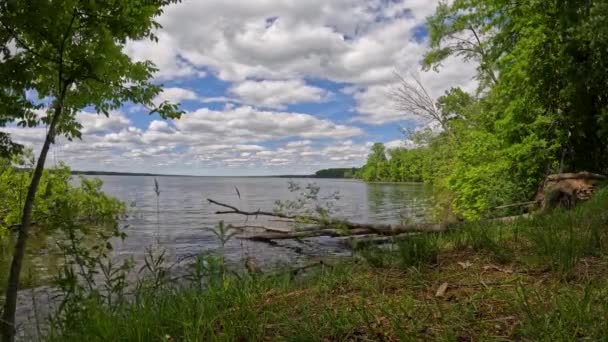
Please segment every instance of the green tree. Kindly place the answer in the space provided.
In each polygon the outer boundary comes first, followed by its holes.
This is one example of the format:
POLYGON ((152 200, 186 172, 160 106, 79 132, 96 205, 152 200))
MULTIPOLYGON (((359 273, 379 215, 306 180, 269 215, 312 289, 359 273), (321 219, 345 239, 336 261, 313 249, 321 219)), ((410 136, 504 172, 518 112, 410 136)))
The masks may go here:
POLYGON ((367 163, 363 166, 359 173, 361 178, 367 181, 383 181, 387 180, 389 173, 385 146, 381 143, 374 143, 372 147, 370 155, 368 157, 367 163))
POLYGON ((608 16, 608 5, 605 1, 537 0, 515 2, 499 0, 456 0, 450 3, 441 3, 436 12, 429 20, 431 49, 424 59, 427 67, 439 67, 442 61, 450 55, 457 55, 480 62, 478 77, 483 80, 493 79, 493 82, 481 82, 490 92, 487 97, 493 107, 494 129, 508 145, 521 144, 530 136, 536 136, 546 147, 543 169, 558 170, 586 170, 606 173, 608 169, 608 159, 604 158, 608 150, 608 97, 604 96, 608 76, 608 29, 605 23, 608 16))
POLYGON ((605 24, 608 13, 608 3, 603 1, 537 0, 515 2, 500 0, 456 0, 442 2, 428 22, 431 48, 424 58, 426 68, 439 69, 446 57, 455 56, 478 63, 479 98, 475 99, 454 89, 438 100, 437 107, 443 114, 455 119, 448 123, 456 138, 449 147, 438 145, 439 137, 434 139, 434 153, 440 150, 451 151, 438 159, 446 172, 436 173, 430 178, 452 193, 454 211, 469 219, 477 218, 496 205, 531 198, 539 183, 547 173, 584 170, 602 173, 608 172, 608 159, 604 158, 608 150, 608 99, 605 95, 605 86, 608 81, 608 30, 605 24))
MULTIPOLYGON (((3 81, 0 92, 0 125, 15 121, 21 124, 31 126, 45 123, 47 127, 47 133, 33 172, 23 208, 21 220, 7 287, 6 298, 2 320, 2 341, 14 341, 14 317, 21 270, 31 222, 33 205, 49 149, 56 137, 79 138, 81 125, 75 119, 77 113, 84 108, 92 108, 98 113, 108 116, 111 110, 118 108, 125 102, 142 104, 163 118, 179 117, 180 113, 175 104, 163 103, 155 107, 152 100, 161 91, 161 87, 150 82, 156 69, 151 62, 134 62, 123 52, 127 40, 157 39, 153 31, 161 26, 154 19, 162 13, 164 7, 179 0, 122 0, 100 1, 66 0, 9 0, 0 2, 0 77, 3 81), (46 114, 40 119, 33 113, 33 109, 46 107, 46 114), (25 96, 28 91, 35 91, 38 99, 33 100, 25 96)), ((9 138, 3 134, 4 146, 13 146, 9 138)))

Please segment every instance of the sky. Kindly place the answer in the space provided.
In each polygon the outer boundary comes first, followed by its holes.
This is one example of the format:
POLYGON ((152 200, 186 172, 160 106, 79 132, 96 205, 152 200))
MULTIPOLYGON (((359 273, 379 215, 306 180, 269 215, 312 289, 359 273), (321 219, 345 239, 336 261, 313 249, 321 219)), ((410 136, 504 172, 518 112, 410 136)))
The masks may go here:
MULTIPOLYGON (((425 18, 433 13, 438 1, 423 0, 185 0, 180 4, 171 5, 159 19, 163 28, 157 32, 160 42, 140 41, 129 42, 125 52, 135 60, 152 60, 158 68, 154 82, 162 84, 164 90, 155 101, 168 101, 180 104, 185 113, 180 119, 164 121, 138 106, 127 105, 107 117, 87 112, 77 114, 84 130, 82 140, 68 141, 60 138, 49 154, 49 165, 63 161, 76 170, 120 171, 194 175, 253 175, 308 174, 320 169, 332 167, 358 167, 363 165, 373 142, 384 142, 389 147, 403 146, 404 138, 400 128, 419 128, 426 124, 410 114, 396 111, 387 94, 396 83, 395 73, 418 75, 433 97, 441 96, 448 88, 459 86, 468 91, 475 90, 474 65, 452 58, 445 61, 438 72, 421 70, 421 61, 429 45, 425 18)), ((6 127, 15 140, 38 149, 46 129, 6 127)))

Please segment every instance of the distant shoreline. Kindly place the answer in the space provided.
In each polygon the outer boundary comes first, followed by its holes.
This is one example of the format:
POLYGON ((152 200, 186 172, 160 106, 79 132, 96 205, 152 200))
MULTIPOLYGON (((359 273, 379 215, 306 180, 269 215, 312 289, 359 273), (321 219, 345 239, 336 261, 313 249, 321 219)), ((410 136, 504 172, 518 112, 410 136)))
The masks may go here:
POLYGON ((258 176, 254 175, 248 176, 213 176, 191 175, 162 174, 147 173, 125 172, 97 171, 72 171, 73 175, 105 176, 135 176, 158 177, 206 177, 229 178, 298 178, 303 178, 326 179, 346 179, 348 178, 332 177, 322 177, 314 175, 262 175, 258 176))

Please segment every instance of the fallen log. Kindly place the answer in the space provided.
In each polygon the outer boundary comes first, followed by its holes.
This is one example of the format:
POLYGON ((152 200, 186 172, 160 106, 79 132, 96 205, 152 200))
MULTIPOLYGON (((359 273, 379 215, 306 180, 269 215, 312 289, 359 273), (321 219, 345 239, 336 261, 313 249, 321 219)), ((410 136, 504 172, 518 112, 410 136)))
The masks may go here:
POLYGON ((260 226, 255 227, 269 231, 269 233, 259 234, 248 236, 242 236, 238 238, 254 241, 267 242, 278 240, 289 240, 309 238, 325 236, 330 237, 338 237, 362 235, 393 236, 409 233, 434 232, 442 232, 452 229, 461 224, 460 222, 449 224, 435 224, 425 223, 401 225, 358 223, 337 219, 330 219, 304 215, 303 216, 291 215, 259 210, 255 211, 245 211, 231 205, 208 199, 209 203, 229 209, 229 210, 216 211, 217 215, 236 214, 246 216, 263 216, 293 219, 296 223, 301 222, 314 223, 315 226, 287 232, 282 232, 272 229, 260 226))
POLYGON ((298 231, 286 233, 274 233, 258 234, 250 236, 243 236, 238 238, 242 239, 263 242, 273 241, 280 240, 295 240, 299 239, 325 236, 330 237, 338 237, 362 234, 368 234, 372 231, 360 229, 351 230, 347 233, 338 229, 318 229, 320 230, 312 231, 298 232, 298 231))
POLYGON ((400 240, 406 239, 416 235, 423 234, 421 233, 404 233, 391 236, 365 235, 348 237, 340 241, 347 246, 353 248, 359 248, 364 246, 368 246, 389 244, 394 242, 400 240))
POLYGON ((597 180, 601 181, 604 180, 608 180, 608 176, 603 175, 584 171, 577 173, 569 173, 553 174, 546 177, 546 180, 551 181, 558 181, 572 179, 578 179, 597 180))

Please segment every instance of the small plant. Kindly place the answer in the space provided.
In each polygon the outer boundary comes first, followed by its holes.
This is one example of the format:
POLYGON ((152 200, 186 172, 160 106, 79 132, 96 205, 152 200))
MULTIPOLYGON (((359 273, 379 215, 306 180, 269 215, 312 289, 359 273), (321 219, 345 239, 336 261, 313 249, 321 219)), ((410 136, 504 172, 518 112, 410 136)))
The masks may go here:
POLYGON ((205 228, 205 230, 211 232, 217 239, 220 245, 220 250, 219 255, 208 254, 201 256, 197 260, 198 266, 205 266, 201 268, 209 274, 215 274, 217 269, 222 278, 225 278, 226 274, 225 255, 225 246, 233 237, 237 235, 240 231, 231 227, 230 225, 226 225, 224 221, 220 221, 214 228, 205 228))
POLYGON ((225 246, 233 237, 239 233, 239 230, 231 228, 231 226, 225 224, 222 219, 214 228, 205 228, 205 230, 211 232, 219 241, 222 253, 223 254, 225 246))
POLYGON ((608 189, 604 189, 596 194, 593 199, 571 210, 556 209, 549 214, 533 218, 521 232, 530 242, 537 255, 538 261, 545 264, 567 276, 584 256, 599 256, 605 253, 608 240, 608 232, 605 228, 608 224, 608 214, 606 214, 606 205, 608 201, 608 189))
POLYGON ((161 193, 158 181, 155 177, 154 180, 154 190, 156 197, 156 217, 157 229, 155 239, 157 244, 161 243, 160 242, 160 193, 161 193))
POLYGON ((476 251, 486 251, 491 253, 497 262, 502 263, 506 263, 512 260, 513 256, 512 250, 506 245, 501 243, 502 239, 500 237, 502 230, 500 223, 496 223, 497 227, 490 227, 486 224, 478 222, 474 222, 467 225, 462 232, 455 233, 461 235, 462 239, 460 243, 471 248, 476 251))
POLYGON ((398 262, 403 267, 419 267, 426 264, 433 264, 437 262, 437 258, 439 251, 438 235, 430 234, 432 235, 415 235, 397 242, 397 248, 398 262))
POLYGON ((548 300, 533 290, 526 289, 523 285, 519 283, 518 290, 517 305, 525 316, 519 329, 522 334, 534 340, 560 341, 591 340, 598 336, 606 336, 608 328, 600 318, 608 315, 608 292, 604 289, 586 285, 580 290, 556 291, 548 300))
POLYGON ((431 234, 429 235, 415 235, 394 241, 392 245, 386 246, 391 248, 384 248, 377 246, 364 246, 358 249, 358 254, 371 266, 377 268, 383 268, 396 266, 405 268, 414 267, 418 268, 428 264, 432 264, 436 263, 440 248, 438 235, 431 234))
POLYGON ((295 199, 291 200, 276 201, 274 211, 281 214, 298 217, 297 222, 304 224, 311 223, 307 218, 314 217, 323 221, 331 221, 331 216, 335 211, 336 203, 341 197, 338 191, 321 196, 321 189, 316 183, 310 183, 304 186, 292 181, 288 183, 288 189, 290 193, 295 194, 295 199))

